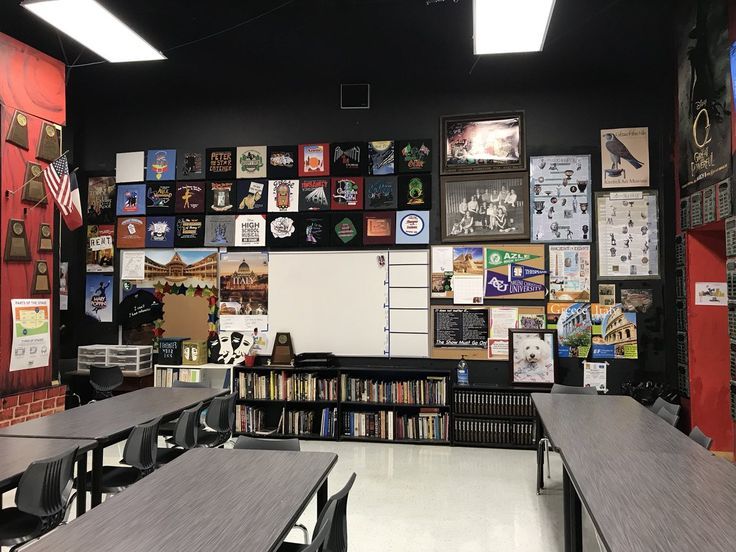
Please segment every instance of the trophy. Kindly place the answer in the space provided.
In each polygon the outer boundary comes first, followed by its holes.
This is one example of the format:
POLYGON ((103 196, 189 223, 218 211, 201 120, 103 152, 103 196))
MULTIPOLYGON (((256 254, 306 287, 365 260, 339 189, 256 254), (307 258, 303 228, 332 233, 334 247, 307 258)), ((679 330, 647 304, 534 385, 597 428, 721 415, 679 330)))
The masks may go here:
POLYGON ((43 294, 50 293, 51 289, 50 280, 48 270, 48 265, 46 261, 36 261, 35 270, 32 285, 31 294, 43 294))
POLYGON ((50 224, 46 223, 41 223, 39 233, 38 252, 44 252, 53 251, 53 245, 52 232, 50 224))
POLYGON ((275 340, 271 358, 271 364, 280 365, 291 365, 293 361, 294 355, 290 333, 276 333, 275 340))
POLYGON ((31 259, 27 238, 25 225, 23 220, 13 219, 9 219, 5 246, 4 261, 27 261, 31 259))
POLYGON ((24 178, 24 185, 22 189, 21 200, 25 202, 47 204, 46 192, 42 178, 42 170, 41 165, 27 160, 24 178))
POLYGON ((8 133, 6 137, 6 141, 14 144, 24 149, 28 150, 28 124, 27 115, 20 111, 16 110, 13 115, 12 121, 9 128, 8 133))
POLYGON ((36 157, 40 159, 52 162, 59 158, 61 154, 60 147, 60 133, 52 123, 44 122, 42 123, 41 134, 39 140, 36 157))

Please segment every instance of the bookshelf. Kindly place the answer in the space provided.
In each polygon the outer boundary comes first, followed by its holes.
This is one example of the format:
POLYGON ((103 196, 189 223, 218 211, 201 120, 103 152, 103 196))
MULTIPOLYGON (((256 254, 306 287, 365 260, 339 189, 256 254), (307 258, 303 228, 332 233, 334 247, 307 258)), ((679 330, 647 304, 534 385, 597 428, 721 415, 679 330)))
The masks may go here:
MULTIPOLYGON (((208 363, 207 364, 193 365, 154 364, 154 387, 172 387, 173 381, 177 380, 189 382, 206 383, 213 388, 225 387, 224 383, 227 370, 232 368, 232 365, 208 363)), ((226 386, 232 389, 232 384, 231 382, 226 386)))
POLYGON ((453 389, 453 444, 459 446, 506 448, 535 449, 538 437, 537 416, 531 398, 531 393, 540 392, 549 392, 549 387, 474 385, 461 386, 457 384, 453 389))

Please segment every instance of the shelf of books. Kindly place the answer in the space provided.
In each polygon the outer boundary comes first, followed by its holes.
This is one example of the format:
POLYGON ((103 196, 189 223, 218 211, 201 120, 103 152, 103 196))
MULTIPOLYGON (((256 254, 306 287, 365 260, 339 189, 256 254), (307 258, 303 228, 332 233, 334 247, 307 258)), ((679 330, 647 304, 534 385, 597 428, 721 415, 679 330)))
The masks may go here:
POLYGON ((210 363, 199 365, 179 365, 157 364, 154 367, 154 387, 172 387, 174 381, 178 381, 196 383, 205 383, 211 387, 217 387, 230 388, 230 377, 227 371, 232 368, 232 365, 217 364, 210 363))
POLYGON ((467 446, 535 449, 537 441, 536 413, 531 397, 531 392, 548 392, 549 388, 526 388, 512 387, 506 388, 487 386, 456 386, 453 390, 453 444, 467 446))

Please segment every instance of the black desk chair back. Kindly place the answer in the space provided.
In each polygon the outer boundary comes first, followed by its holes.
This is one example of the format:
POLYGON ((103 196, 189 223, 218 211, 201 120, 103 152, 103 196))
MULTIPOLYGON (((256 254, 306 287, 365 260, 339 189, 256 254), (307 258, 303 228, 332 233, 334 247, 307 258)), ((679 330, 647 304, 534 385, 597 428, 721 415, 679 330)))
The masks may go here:
POLYGON ((12 550, 52 530, 62 522, 71 499, 74 471, 74 461, 77 454, 77 446, 62 454, 42 460, 32 462, 21 477, 15 496, 16 508, 0 509, 0 546, 10 546, 12 550))
POLYGON ((212 400, 208 408, 205 420, 206 426, 211 429, 200 430, 198 437, 198 446, 213 448, 221 446, 230 439, 234 428, 234 405, 237 394, 232 393, 223 397, 217 397, 212 400))
POLYGON ((677 405, 669 402, 660 397, 655 400, 655 402, 648 408, 653 412, 658 414, 661 409, 664 409, 674 415, 680 416, 679 415, 681 409, 680 405, 677 405))
MULTIPOLYGON (((172 382, 172 388, 209 388, 208 384, 204 382, 187 382, 176 380, 172 382)), ((159 434, 166 436, 173 436, 174 431, 178 420, 173 420, 160 424, 159 429, 159 434)))
POLYGON ((327 545, 333 522, 335 511, 335 505, 334 503, 325 507, 318 521, 319 530, 314 536, 312 543, 303 547, 299 548, 300 552, 333 552, 327 545))
POLYGON ((679 420, 679 415, 673 413, 663 406, 657 413, 658 416, 668 422, 671 426, 676 426, 679 420))
POLYGON ((203 404, 201 402, 191 408, 183 411, 179 417, 174 428, 173 437, 166 441, 174 446, 174 448, 157 448, 157 465, 165 464, 180 456, 188 450, 196 447, 199 430, 199 424, 200 414, 203 404))
POLYGON ((94 392, 93 400, 100 400, 112 397, 112 391, 121 386, 123 382, 124 377, 120 366, 99 366, 91 365, 89 382, 94 392))
POLYGON ((235 449, 248 450, 268 450, 291 451, 300 451, 300 443, 297 438, 283 439, 261 439, 244 436, 239 436, 233 448, 235 449))
POLYGON ((689 435, 690 438, 702 446, 707 450, 709 450, 712 444, 712 438, 708 437, 698 426, 694 426, 689 435))

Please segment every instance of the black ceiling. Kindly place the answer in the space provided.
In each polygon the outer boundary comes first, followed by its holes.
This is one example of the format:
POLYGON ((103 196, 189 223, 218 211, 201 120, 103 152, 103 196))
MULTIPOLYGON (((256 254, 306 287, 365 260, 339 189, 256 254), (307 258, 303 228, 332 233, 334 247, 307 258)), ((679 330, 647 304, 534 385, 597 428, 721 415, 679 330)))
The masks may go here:
MULTIPOLYGON (((656 76, 663 67, 673 66, 670 45, 670 3, 665 0, 557 0, 543 53, 474 57, 472 49, 472 0, 307 0, 217 0, 99 0, 155 46, 165 52, 169 61, 125 66, 104 64, 75 68, 71 79, 140 79, 152 86, 171 78, 196 86, 205 84, 224 86, 236 82, 250 85, 297 80, 319 81, 422 82, 441 88, 494 84, 532 86, 539 82, 558 83, 561 87, 582 86, 589 80, 608 81, 616 85, 635 85, 643 78, 656 76), (270 11, 266 15, 219 36, 185 46, 172 48, 227 28, 270 11)), ((82 64, 101 59, 64 36, 60 41, 53 29, 19 6, 20 0, 0 1, 0 30, 55 57, 82 64)))

